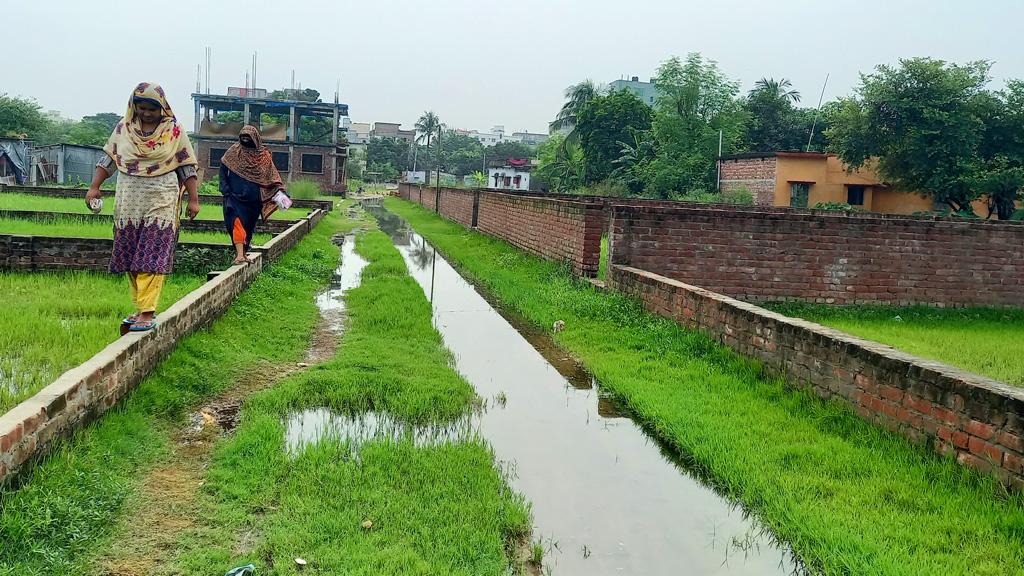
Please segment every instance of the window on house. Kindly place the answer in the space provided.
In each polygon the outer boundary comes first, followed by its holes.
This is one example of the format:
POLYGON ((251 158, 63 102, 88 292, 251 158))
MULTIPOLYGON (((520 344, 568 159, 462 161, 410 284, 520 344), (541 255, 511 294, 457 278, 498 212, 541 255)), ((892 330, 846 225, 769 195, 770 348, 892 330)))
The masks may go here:
POLYGON ((809 194, 812 183, 802 182, 791 182, 791 201, 790 206, 797 208, 807 208, 808 206, 809 194))
POLYGON ((323 174, 323 154, 302 154, 301 159, 301 171, 305 173, 310 173, 323 174))
POLYGON ((290 159, 290 154, 287 152, 272 152, 272 158, 274 166, 280 171, 283 172, 289 171, 290 159))
POLYGON ((864 204, 865 192, 866 187, 857 185, 857 186, 852 185, 847 187, 847 204, 854 206, 861 206, 864 204))
POLYGON ((222 148, 211 148, 210 151, 209 163, 209 167, 215 168, 219 168, 221 165, 221 160, 223 156, 226 152, 226 149, 222 148))

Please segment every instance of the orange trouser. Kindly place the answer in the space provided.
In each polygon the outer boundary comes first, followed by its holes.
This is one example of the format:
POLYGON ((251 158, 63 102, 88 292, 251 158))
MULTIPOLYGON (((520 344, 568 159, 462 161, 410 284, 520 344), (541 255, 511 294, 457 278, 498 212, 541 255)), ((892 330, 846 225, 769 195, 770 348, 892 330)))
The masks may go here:
POLYGON ((140 312, 152 312, 156 311, 159 298, 165 279, 165 275, 161 274, 143 272, 139 273, 130 273, 128 275, 131 291, 132 300, 136 308, 140 312))
POLYGON ((247 239, 247 235, 243 225, 239 218, 235 218, 232 231, 232 240, 233 244, 245 244, 247 239))

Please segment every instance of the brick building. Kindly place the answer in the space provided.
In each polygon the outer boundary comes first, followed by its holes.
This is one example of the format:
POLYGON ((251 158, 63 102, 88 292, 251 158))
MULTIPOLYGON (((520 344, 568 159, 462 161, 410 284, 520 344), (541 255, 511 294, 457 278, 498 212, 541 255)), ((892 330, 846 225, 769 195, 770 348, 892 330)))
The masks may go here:
POLYGON ((348 144, 343 135, 342 120, 349 115, 347 104, 282 100, 259 97, 201 94, 193 94, 195 110, 195 124, 193 134, 199 165, 207 179, 219 173, 221 155, 237 140, 238 134, 243 125, 253 125, 260 129, 264 142, 270 150, 275 164, 286 183, 301 179, 317 181, 326 191, 345 192, 348 144))

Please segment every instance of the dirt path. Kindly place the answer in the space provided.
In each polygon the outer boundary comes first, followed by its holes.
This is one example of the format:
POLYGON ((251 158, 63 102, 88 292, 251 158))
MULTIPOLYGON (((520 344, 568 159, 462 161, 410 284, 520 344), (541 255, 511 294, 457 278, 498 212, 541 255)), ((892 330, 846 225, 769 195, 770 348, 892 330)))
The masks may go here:
MULTIPOLYGON (((92 574, 99 576, 150 576, 163 573, 173 558, 183 533, 200 523, 203 507, 199 497, 217 440, 237 427, 242 403, 248 397, 311 365, 330 359, 338 347, 339 335, 334 327, 336 322, 322 317, 314 333, 303 363, 285 365, 265 363, 252 367, 236 384, 193 414, 188 425, 175 431, 170 452, 162 463, 148 472, 137 491, 125 505, 126 513, 121 516, 111 543, 93 563, 92 574)), ((241 548, 252 546, 243 534, 235 546, 241 548)))

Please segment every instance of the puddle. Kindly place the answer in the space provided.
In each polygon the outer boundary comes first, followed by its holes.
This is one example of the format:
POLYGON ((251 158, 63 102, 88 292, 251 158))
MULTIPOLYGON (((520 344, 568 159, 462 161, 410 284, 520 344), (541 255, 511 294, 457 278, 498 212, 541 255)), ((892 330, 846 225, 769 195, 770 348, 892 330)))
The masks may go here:
POLYGON ((353 415, 339 413, 326 408, 315 408, 290 413, 286 419, 286 450, 294 457, 306 446, 326 440, 348 443, 350 452, 357 455, 361 446, 367 442, 386 441, 411 441, 417 446, 431 446, 465 441, 478 436, 478 419, 474 416, 468 416, 448 425, 412 425, 397 419, 385 413, 370 412, 353 415))
POLYGON ((532 503, 534 538, 548 549, 543 566, 556 574, 673 574, 730 575, 804 574, 804 570, 785 545, 734 502, 719 494, 680 458, 678 453, 647 434, 583 367, 555 345, 549 335, 497 310, 397 216, 373 209, 382 229, 392 235, 410 271, 434 306, 434 323, 454 356, 456 368, 492 406, 501 398, 500 408, 482 412, 478 428, 500 459, 515 470, 510 483, 532 503))
POLYGON ((345 305, 343 297, 346 291, 359 285, 361 280, 361 273, 367 264, 365 260, 355 252, 355 235, 349 235, 334 237, 335 243, 339 245, 341 249, 340 261, 327 288, 316 297, 316 304, 325 323, 327 331, 335 335, 339 335, 344 331, 345 313, 345 305))

